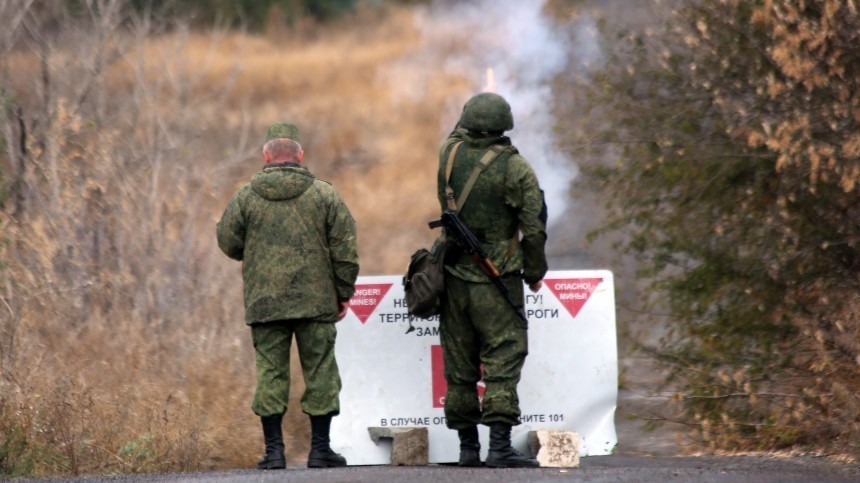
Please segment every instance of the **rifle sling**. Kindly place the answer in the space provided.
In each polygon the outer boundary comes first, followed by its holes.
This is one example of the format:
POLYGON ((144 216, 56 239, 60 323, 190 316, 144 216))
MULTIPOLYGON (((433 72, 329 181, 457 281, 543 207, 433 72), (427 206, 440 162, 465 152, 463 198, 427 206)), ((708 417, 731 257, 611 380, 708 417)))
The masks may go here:
POLYGON ((457 212, 458 211, 455 196, 452 188, 450 185, 450 179, 453 168, 453 161, 456 155, 457 150, 463 143, 463 141, 458 141, 453 146, 447 159, 446 168, 446 185, 445 190, 448 209, 457 212))
POLYGON ((450 177, 453 170, 453 162, 459 147, 462 145, 463 141, 459 141, 453 145, 449 154, 446 165, 446 187, 445 189, 448 208, 455 212, 459 212, 469 195, 479 175, 493 163, 506 148, 501 146, 492 146, 482 155, 473 169, 458 199, 456 199, 453 190, 450 185, 450 177))
MULTIPOLYGON (((506 148, 501 146, 492 146, 483 154, 472 171, 468 179, 458 200, 456 200, 452 187, 450 185, 450 179, 453 168, 453 162, 459 147, 463 144, 463 141, 457 141, 452 147, 447 159, 446 166, 446 184, 445 191, 448 208, 456 213, 461 209, 480 174, 488 167, 504 152, 506 148)), ((517 228, 501 265, 498 270, 502 270, 514 253, 518 243, 517 228)))

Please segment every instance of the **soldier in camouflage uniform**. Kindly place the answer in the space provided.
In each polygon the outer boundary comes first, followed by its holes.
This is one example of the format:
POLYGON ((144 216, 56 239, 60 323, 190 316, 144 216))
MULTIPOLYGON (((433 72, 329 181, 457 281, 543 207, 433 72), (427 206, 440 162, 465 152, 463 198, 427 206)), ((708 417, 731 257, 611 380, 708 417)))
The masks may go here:
MULTIPOLYGON (((481 423, 490 426, 490 446, 485 465, 492 467, 536 467, 538 461, 523 456, 511 447, 511 428, 519 423, 520 413, 517 386, 527 352, 527 327, 478 265, 467 255, 455 252, 446 259, 446 297, 440 319, 440 333, 447 385, 445 412, 448 427, 459 432, 461 466, 481 466, 477 424, 481 423), (482 404, 479 402, 476 385, 481 378, 481 365, 486 388, 482 404)), ((460 218, 482 243, 482 247, 502 274, 502 280, 516 305, 523 306, 523 280, 535 292, 540 289, 547 267, 544 247, 546 240, 546 205, 536 176, 529 164, 518 152, 503 132, 514 128, 510 106, 502 97, 490 92, 473 96, 465 105, 458 126, 441 146, 439 157, 438 196, 442 209, 446 209, 446 164, 450 153, 457 141, 463 141, 456 153, 450 183, 457 197, 461 193, 476 163, 487 150, 494 147, 502 152, 477 179, 467 200, 459 213, 460 218)))
POLYGON ((217 238, 220 249, 229 257, 242 262, 242 267, 246 324, 250 325, 256 356, 257 382, 252 409, 261 418, 266 448, 264 458, 256 465, 261 469, 285 469, 282 418, 287 409, 290 381, 290 346, 295 337, 306 388, 301 400, 302 411, 310 416, 312 433, 308 467, 337 467, 346 465, 345 459, 330 448, 329 434, 332 417, 339 414, 339 396, 341 381, 335 357, 336 322, 345 316, 359 270, 355 222, 343 200, 329 183, 316 178, 302 163, 303 153, 297 141, 298 131, 292 124, 280 123, 269 128, 263 151, 265 166, 231 198, 217 226, 217 238))

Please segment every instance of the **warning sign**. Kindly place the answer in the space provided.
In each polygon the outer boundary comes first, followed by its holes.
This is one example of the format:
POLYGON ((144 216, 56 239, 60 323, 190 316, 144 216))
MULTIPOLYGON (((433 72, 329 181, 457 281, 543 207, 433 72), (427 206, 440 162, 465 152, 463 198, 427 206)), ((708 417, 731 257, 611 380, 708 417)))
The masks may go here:
POLYGON ((568 311, 571 316, 575 318, 594 292, 598 285, 602 282, 602 278, 577 278, 573 279, 545 279, 544 283, 568 311))
POLYGON ((363 325, 370 315, 374 312, 380 301, 386 294, 392 286, 390 282, 380 284, 357 284, 355 293, 349 302, 351 310, 358 318, 363 325))
MULTIPOLYGON (((459 458, 458 432, 448 428, 444 409, 447 389, 441 343, 442 326, 439 318, 421 319, 408 315, 401 275, 360 276, 347 316, 337 326, 336 355, 342 381, 340 416, 333 420, 331 430, 332 446, 353 465, 389 464, 392 444, 387 440, 375 441, 368 436, 368 427, 425 427, 429 438, 428 461, 432 463, 456 463, 459 458)), ((614 423, 618 389, 617 351, 613 274, 606 270, 570 270, 547 272, 542 288, 535 293, 524 287, 524 311, 528 319, 528 353, 517 387, 520 410, 519 424, 512 428, 511 442, 518 451, 528 452, 528 433, 539 430, 574 431, 580 434, 580 457, 611 454, 617 442, 614 423)), ((489 441, 489 428, 479 424, 482 457, 486 457, 489 441)), ((485 382, 479 381, 476 388, 480 399, 485 396, 485 382)))

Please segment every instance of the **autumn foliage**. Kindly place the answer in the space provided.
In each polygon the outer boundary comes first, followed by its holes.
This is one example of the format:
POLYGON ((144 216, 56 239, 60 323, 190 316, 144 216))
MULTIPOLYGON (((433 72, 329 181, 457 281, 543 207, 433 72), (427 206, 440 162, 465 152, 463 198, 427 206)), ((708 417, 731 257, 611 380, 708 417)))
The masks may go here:
POLYGON ((664 28, 630 28, 607 54, 609 61, 584 84, 593 115, 605 120, 583 135, 603 141, 585 168, 586 179, 610 199, 611 221, 602 232, 618 228, 627 235, 625 247, 640 260, 643 277, 652 281, 652 309, 668 311, 669 331, 660 341, 644 348, 665 362, 679 411, 663 416, 691 427, 697 440, 714 449, 750 450, 806 447, 841 453, 860 454, 860 159, 860 16, 853 2, 822 0, 797 2, 708 0, 671 3, 659 19, 664 28))

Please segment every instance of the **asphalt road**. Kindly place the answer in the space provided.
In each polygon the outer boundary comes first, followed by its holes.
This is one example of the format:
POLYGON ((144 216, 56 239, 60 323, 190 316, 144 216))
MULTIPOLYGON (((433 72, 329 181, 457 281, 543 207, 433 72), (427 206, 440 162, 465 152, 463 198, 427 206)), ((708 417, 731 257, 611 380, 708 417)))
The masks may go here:
MULTIPOLYGON (((140 482, 157 483, 204 482, 230 483, 261 482, 325 483, 356 482, 457 483, 462 482, 490 483, 527 482, 660 482, 664 481, 679 482, 860 482, 860 465, 834 463, 823 458, 807 457, 740 456, 726 457, 683 457, 612 455, 583 457, 579 468, 500 469, 478 468, 462 468, 446 465, 433 465, 416 467, 396 466, 361 466, 333 469, 292 468, 270 471, 238 470, 181 474, 162 474, 114 477, 90 477, 64 481, 91 482, 140 482)), ((47 481, 43 480, 11 480, 16 481, 47 481)))

